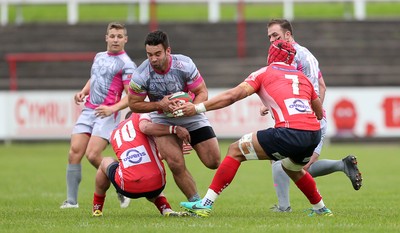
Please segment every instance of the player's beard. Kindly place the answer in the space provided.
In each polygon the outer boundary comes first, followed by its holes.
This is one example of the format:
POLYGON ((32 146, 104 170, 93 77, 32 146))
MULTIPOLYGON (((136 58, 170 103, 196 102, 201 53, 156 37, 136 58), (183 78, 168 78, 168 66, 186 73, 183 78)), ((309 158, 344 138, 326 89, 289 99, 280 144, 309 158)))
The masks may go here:
POLYGON ((159 60, 152 64, 152 67, 157 70, 160 71, 162 71, 162 73, 165 69, 164 70, 165 66, 166 62, 167 64, 167 56, 166 56, 161 60, 159 60))

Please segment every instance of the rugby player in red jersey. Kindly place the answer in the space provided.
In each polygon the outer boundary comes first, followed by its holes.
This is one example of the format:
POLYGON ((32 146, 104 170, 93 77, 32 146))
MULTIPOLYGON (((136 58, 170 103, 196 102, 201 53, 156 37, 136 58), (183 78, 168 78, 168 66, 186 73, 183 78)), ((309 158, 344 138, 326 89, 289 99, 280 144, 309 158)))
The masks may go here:
POLYGON ((164 165, 159 156, 158 151, 152 138, 150 135, 158 136, 162 135, 175 134, 179 138, 185 142, 191 141, 189 133, 185 128, 178 126, 170 126, 152 123, 148 114, 138 114, 134 113, 128 118, 119 124, 117 128, 113 130, 110 138, 110 142, 119 161, 112 157, 106 157, 102 160, 96 175, 96 183, 94 195, 92 212, 93 216, 98 217, 103 215, 103 208, 107 191, 111 182, 119 194, 132 199, 144 197, 154 204, 163 216, 188 216, 188 212, 176 212, 172 210, 170 205, 162 192, 166 184, 166 175, 164 165))
POLYGON ((290 43, 282 40, 277 40, 272 43, 269 49, 267 66, 252 73, 239 85, 218 95, 207 101, 195 104, 186 103, 182 106, 175 108, 173 112, 176 117, 190 116, 212 110, 223 108, 232 104, 255 93, 259 96, 265 106, 269 107, 275 119, 275 127, 262 130, 244 135, 241 139, 230 145, 226 156, 219 167, 205 196, 201 201, 193 202, 181 202, 181 206, 185 209, 200 216, 206 217, 210 215, 214 202, 223 190, 232 182, 241 163, 248 160, 281 160, 283 169, 307 198, 312 205, 310 216, 316 215, 333 216, 332 212, 326 207, 312 177, 303 167, 310 159, 321 138, 320 124, 318 120, 323 117, 323 110, 321 102, 311 83, 304 74, 291 65, 295 55, 296 51, 290 43))
MULTIPOLYGON (((319 67, 319 63, 315 56, 305 47, 296 42, 293 35, 293 28, 290 22, 285 19, 271 19, 268 23, 267 28, 267 32, 269 40, 272 44, 276 40, 283 40, 289 42, 296 49, 296 54, 292 63, 298 70, 304 73, 311 82, 323 105, 326 89, 326 87, 322 73, 319 67)), ((324 110, 324 117, 320 120, 321 128, 321 141, 315 149, 313 155, 308 163, 304 167, 314 178, 330 174, 336 172, 343 172, 350 180, 354 189, 359 190, 362 185, 362 176, 358 166, 357 158, 353 155, 349 155, 340 160, 324 159, 319 159, 324 142, 327 130, 327 118, 324 110)), ((281 161, 271 161, 272 167, 272 174, 275 190, 279 201, 269 209, 274 212, 292 212, 289 196, 289 189, 290 179, 284 171, 281 165, 281 161)), ((262 116, 269 112, 267 107, 264 107, 260 111, 262 116)))

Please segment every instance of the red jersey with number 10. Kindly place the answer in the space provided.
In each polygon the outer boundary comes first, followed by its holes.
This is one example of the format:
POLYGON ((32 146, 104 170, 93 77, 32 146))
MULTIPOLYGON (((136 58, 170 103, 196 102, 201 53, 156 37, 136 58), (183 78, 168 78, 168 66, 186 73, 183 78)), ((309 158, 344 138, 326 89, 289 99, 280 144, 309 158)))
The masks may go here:
POLYGON ((311 105, 311 100, 318 98, 313 86, 307 77, 302 73, 293 67, 280 62, 276 62, 271 64, 256 71, 249 75, 245 81, 253 87, 266 107, 267 105, 275 118, 275 128, 284 127, 294 129, 315 131, 320 129, 320 124, 313 111, 311 105))
POLYGON ((158 154, 154 141, 139 130, 140 115, 134 113, 130 118, 120 123, 116 129, 111 133, 111 144, 119 161, 119 166, 116 171, 115 178, 116 183, 125 191, 132 193, 140 193, 153 191, 159 189, 166 183, 165 170, 164 166, 158 154))

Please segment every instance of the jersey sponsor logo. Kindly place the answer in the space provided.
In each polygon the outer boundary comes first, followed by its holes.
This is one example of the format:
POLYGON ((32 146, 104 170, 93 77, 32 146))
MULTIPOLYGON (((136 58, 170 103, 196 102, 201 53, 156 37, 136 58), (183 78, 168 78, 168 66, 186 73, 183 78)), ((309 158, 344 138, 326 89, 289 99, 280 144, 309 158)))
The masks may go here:
POLYGON ((181 69, 179 70, 183 69, 184 66, 183 65, 180 61, 176 61, 176 62, 173 67, 177 69, 181 69))
POLYGON ((121 156, 121 160, 125 169, 129 167, 138 165, 150 162, 151 161, 149 156, 144 146, 142 146, 144 145, 133 148, 131 148, 125 151, 121 156))
POLYGON ((308 101, 304 99, 291 98, 289 99, 285 99, 285 104, 287 108, 289 115, 300 114, 313 112, 312 111, 308 101))
POLYGON ((141 93, 142 91, 141 85, 138 84, 132 80, 131 80, 129 85, 132 90, 137 93, 141 93))

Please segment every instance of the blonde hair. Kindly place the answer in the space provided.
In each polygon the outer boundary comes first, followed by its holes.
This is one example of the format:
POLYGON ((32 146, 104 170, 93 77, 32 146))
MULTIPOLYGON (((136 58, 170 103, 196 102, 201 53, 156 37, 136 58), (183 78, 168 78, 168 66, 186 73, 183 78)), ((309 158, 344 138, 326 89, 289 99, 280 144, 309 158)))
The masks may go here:
POLYGON ((124 33, 126 37, 127 35, 127 30, 124 24, 117 22, 112 22, 108 24, 106 33, 108 36, 108 34, 111 29, 124 30, 124 33))

